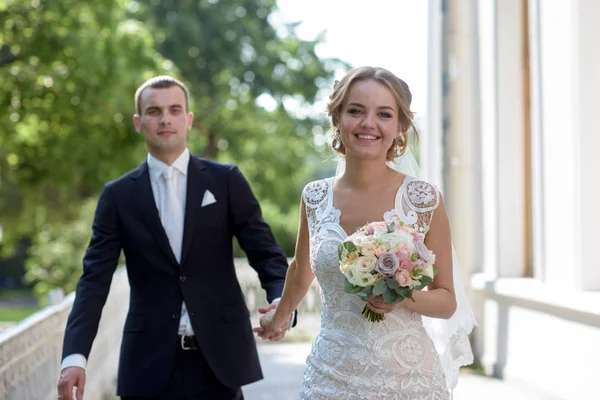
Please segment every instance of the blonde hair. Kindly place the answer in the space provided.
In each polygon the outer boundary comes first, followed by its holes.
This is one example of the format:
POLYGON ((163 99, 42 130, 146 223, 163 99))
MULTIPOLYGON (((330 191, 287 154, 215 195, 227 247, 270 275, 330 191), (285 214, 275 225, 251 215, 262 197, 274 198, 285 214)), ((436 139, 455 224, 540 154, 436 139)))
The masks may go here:
MULTIPOLYGON (((415 136, 415 143, 418 139, 418 135, 416 127, 414 123, 414 113, 410 110, 410 106, 412 99, 412 95, 408 86, 405 82, 386 69, 375 67, 364 66, 356 68, 347 73, 335 86, 328 105, 328 114, 331 118, 333 129, 333 139, 339 139, 339 127, 340 115, 343 107, 347 100, 348 94, 353 83, 360 81, 373 80, 382 84, 389 89, 396 101, 399 112, 398 118, 402 128, 404 140, 401 144, 398 153, 396 149, 397 142, 395 141, 388 151, 387 156, 388 161, 393 159, 403 154, 407 150, 410 131, 412 129, 415 136)), ((345 155, 344 144, 340 142, 339 148, 333 150, 345 155)))

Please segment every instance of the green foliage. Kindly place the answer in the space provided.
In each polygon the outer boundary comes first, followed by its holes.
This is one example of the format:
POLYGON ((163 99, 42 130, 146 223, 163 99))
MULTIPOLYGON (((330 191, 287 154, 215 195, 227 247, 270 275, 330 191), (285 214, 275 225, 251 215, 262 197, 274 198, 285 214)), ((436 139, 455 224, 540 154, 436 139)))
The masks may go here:
MULTIPOLYGON (((264 219, 270 226, 279 246, 285 251, 287 257, 294 257, 296 238, 298 227, 299 218, 297 209, 288 211, 287 213, 282 213, 280 206, 274 203, 271 200, 267 199, 261 202, 261 207, 264 219)), ((245 257, 238 245, 235 251, 235 257, 245 257)))
POLYGON ((97 201, 96 199, 91 199, 83 203, 76 218, 66 223, 60 224, 45 224, 33 237, 33 244, 30 249, 30 256, 26 264, 27 270, 25 280, 29 283, 35 283, 34 292, 39 299, 45 299, 48 292, 54 288, 62 288, 66 294, 73 291, 81 274, 83 257, 91 236, 91 226, 97 201))
POLYGON ((0 307, 0 322, 12 322, 16 323, 28 317, 38 311, 40 307, 0 307))
POLYGON ((34 237, 27 268, 27 282, 36 282, 36 292, 41 295, 56 287, 71 291, 81 271, 81 259, 90 234, 92 204, 104 182, 113 179, 139 164, 146 154, 142 139, 134 131, 130 119, 134 111, 133 95, 137 86, 150 76, 165 73, 185 81, 190 89, 195 120, 188 144, 193 153, 226 162, 236 163, 248 179, 281 246, 290 257, 294 251, 298 221, 298 207, 301 190, 308 181, 326 174, 327 169, 313 140, 313 132, 326 129, 327 120, 306 117, 301 111, 315 100, 320 89, 331 87, 333 70, 347 65, 338 60, 320 60, 314 50, 320 40, 302 41, 296 36, 293 25, 273 27, 268 19, 276 9, 276 0, 153 0, 139 1, 117 0, 78 1, 0 0, 0 183, 0 214, 6 249, 22 237, 34 237), (266 98, 274 104, 267 109, 262 107, 266 98))
POLYGON ((133 107, 132 94, 142 79, 162 70, 163 59, 153 48, 152 37, 140 22, 127 18, 127 0, 111 0, 85 2, 74 0, 48 1, 12 0, 0 8, 0 20, 3 26, 0 32, 0 149, 0 212, 7 239, 12 241, 37 229, 41 224, 72 219, 81 201, 97 193, 104 181, 117 176, 139 162, 143 147, 128 123, 133 107))
POLYGON ((177 66, 189 85, 194 98, 196 140, 190 140, 191 151, 209 158, 236 163, 248 179, 261 202, 270 201, 284 215, 297 208, 301 190, 314 173, 314 166, 306 162, 311 155, 317 154, 311 132, 315 126, 324 128, 326 121, 295 117, 290 110, 295 107, 301 109, 314 101, 319 89, 331 85, 333 70, 344 64, 338 60, 320 60, 314 50, 319 41, 303 41, 297 38, 294 25, 281 26, 278 31, 268 20, 277 9, 275 0, 191 0, 167 1, 147 1, 133 14, 142 19, 151 21, 158 51, 177 66), (270 98, 275 106, 271 112, 256 103, 258 98, 270 98))
POLYGON ((375 284, 373 291, 373 294, 376 296, 384 294, 387 290, 388 288, 384 279, 380 280, 375 284))

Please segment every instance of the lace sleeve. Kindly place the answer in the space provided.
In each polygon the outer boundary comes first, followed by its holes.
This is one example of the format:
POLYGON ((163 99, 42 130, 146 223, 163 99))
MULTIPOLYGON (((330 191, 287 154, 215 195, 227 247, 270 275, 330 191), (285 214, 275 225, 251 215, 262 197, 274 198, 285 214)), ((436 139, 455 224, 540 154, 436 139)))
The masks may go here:
POLYGON ((329 182, 326 180, 312 181, 304 187, 302 194, 302 198, 304 202, 307 216, 307 220, 310 234, 313 233, 318 223, 329 211, 327 205, 327 198, 329 187, 329 182))
POLYGON ((408 182, 402 185, 396 196, 395 207, 399 217, 403 222, 411 225, 416 229, 425 237, 430 228, 434 210, 438 207, 440 198, 439 190, 433 185, 422 180, 407 178, 408 182))

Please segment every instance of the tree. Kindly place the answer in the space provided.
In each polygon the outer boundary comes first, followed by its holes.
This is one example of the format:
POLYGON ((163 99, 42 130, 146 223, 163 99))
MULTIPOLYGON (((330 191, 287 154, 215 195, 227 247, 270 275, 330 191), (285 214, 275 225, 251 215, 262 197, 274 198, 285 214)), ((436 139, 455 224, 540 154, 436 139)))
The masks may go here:
POLYGON ((347 65, 338 59, 320 60, 314 50, 322 38, 311 41, 300 40, 295 33, 295 23, 274 28, 269 19, 277 9, 275 0, 182 0, 177 2, 169 1, 147 1, 135 12, 141 19, 153 21, 155 40, 159 52, 174 62, 189 85, 194 99, 196 139, 189 144, 192 150, 207 157, 237 164, 250 181, 253 188, 266 211, 267 221, 273 225, 278 240, 290 255, 294 250, 300 192, 319 166, 306 161, 320 151, 313 143, 313 128, 326 129, 326 120, 298 116, 294 111, 307 107, 314 102, 320 89, 331 87, 333 70, 347 65), (268 109, 262 106, 260 100, 268 99, 274 105, 268 109))
POLYGON ((133 112, 133 92, 144 79, 164 72, 182 80, 190 86, 196 118, 189 145, 194 153, 223 161, 237 163, 248 178, 279 241, 289 254, 293 251, 297 226, 298 201, 301 189, 320 166, 307 161, 317 159, 318 150, 313 141, 313 129, 325 129, 325 121, 294 113, 313 102, 321 87, 330 87, 332 71, 344 64, 337 60, 319 60, 314 51, 319 41, 299 41, 291 24, 275 30, 268 18, 276 9, 275 0, 199 0, 157 1, 99 0, 92 2, 65 0, 42 2, 35 0, 0 1, 0 20, 4 24, 0 39, 0 211, 6 237, 15 240, 23 236, 34 236, 28 263, 28 281, 37 282, 40 296, 56 285, 69 290, 79 276, 76 272, 88 238, 81 229, 90 225, 95 198, 105 182, 136 166, 145 155, 143 140, 135 135, 129 119, 133 112), (264 108, 266 98, 274 105, 264 108))
POLYGON ((92 2, 69 0, 45 2, 26 0, 0 1, 0 19, 3 23, 0 38, 0 209, 6 239, 13 242, 20 237, 36 231, 45 223, 69 220, 75 216, 82 201, 99 193, 102 183, 138 163, 143 151, 142 141, 133 134, 128 120, 133 111, 133 93, 141 80, 160 71, 173 71, 168 62, 155 51, 152 37, 140 22, 127 17, 127 0, 100 0, 92 2))

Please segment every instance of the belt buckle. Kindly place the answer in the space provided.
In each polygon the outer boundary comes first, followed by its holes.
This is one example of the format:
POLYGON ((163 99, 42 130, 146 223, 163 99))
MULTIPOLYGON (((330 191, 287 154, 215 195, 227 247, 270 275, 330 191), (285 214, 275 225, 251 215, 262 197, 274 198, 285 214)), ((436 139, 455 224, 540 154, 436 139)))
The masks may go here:
POLYGON ((181 339, 180 344, 181 342, 181 347, 182 349, 187 351, 188 350, 194 350, 198 348, 196 347, 186 347, 185 344, 185 338, 190 336, 182 335, 181 334, 181 339))

